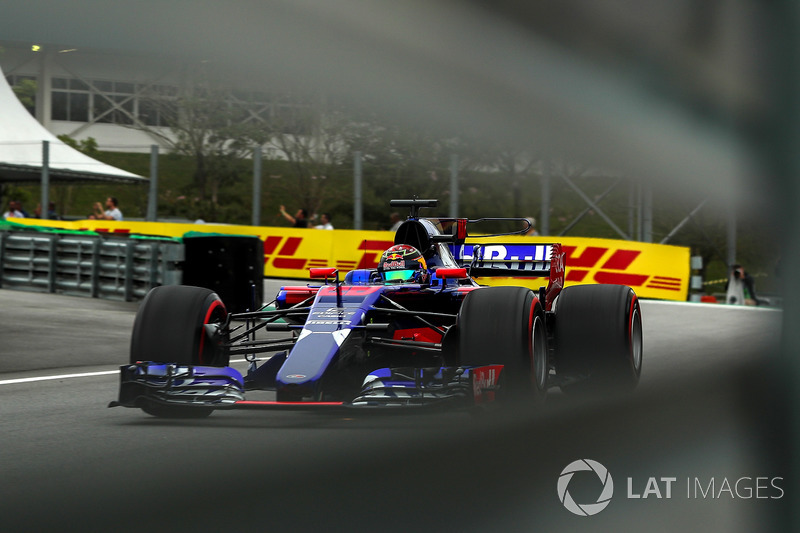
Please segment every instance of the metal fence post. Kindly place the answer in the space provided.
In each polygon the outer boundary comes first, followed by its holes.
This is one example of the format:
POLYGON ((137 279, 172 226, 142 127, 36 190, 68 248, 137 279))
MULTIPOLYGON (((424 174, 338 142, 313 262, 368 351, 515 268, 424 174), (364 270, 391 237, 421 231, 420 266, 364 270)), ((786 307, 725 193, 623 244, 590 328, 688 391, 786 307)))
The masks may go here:
POLYGON ((125 267, 124 290, 124 301, 133 301, 133 279, 135 274, 134 269, 134 257, 136 242, 132 240, 126 242, 125 251, 125 267))
POLYGON ((362 201, 362 168, 361 151, 355 151, 354 154, 354 229, 361 230, 363 226, 362 201))
POLYGON ((91 272, 91 297, 96 299, 99 295, 100 289, 100 261, 101 239, 97 238, 92 243, 91 272))
POLYGON ((149 279, 148 290, 154 287, 158 284, 159 262, 159 258, 162 245, 158 242, 151 242, 150 245, 149 268, 149 279))
POLYGON ((260 226, 262 177, 262 151, 261 146, 255 146, 253 153, 253 184, 252 207, 252 226, 260 226))
POLYGON ((457 154, 452 154, 450 161, 450 218, 457 218, 459 210, 459 174, 458 169, 459 159, 457 154))
POLYGON ((653 213, 653 194, 652 185, 647 184, 643 191, 643 203, 642 234, 642 241, 648 243, 652 243, 653 213))
POLYGON ((541 186, 541 206, 539 226, 540 235, 550 235, 550 225, 549 221, 551 194, 551 167, 549 159, 545 159, 542 164, 543 166, 541 186))
POLYGON ((155 145, 151 145, 150 168, 150 177, 148 203, 146 220, 153 222, 157 220, 158 188, 158 166, 159 146, 154 144, 155 145))
MULTIPOLYGON (((49 293, 56 293, 56 283, 58 267, 58 255, 57 251, 58 245, 58 235, 54 234, 49 236, 48 249, 48 274, 47 287, 49 293)), ((32 270, 34 264, 32 260, 32 270)))
POLYGON ((49 210, 49 173, 50 151, 49 141, 43 139, 42 144, 42 158, 41 181, 41 195, 40 199, 41 203, 40 217, 44 219, 48 218, 49 210))
POLYGON ((727 257, 728 269, 737 262, 737 220, 735 207, 732 205, 728 205, 727 222, 727 257))

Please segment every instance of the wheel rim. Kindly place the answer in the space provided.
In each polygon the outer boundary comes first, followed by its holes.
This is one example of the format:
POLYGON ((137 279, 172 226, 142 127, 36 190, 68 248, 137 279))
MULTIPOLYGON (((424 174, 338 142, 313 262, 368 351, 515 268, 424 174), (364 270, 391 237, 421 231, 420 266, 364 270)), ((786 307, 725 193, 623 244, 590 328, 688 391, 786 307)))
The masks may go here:
POLYGON ((200 331, 200 336, 198 346, 198 362, 201 364, 209 364, 214 363, 215 356, 213 348, 207 344, 207 336, 204 329, 205 325, 217 323, 220 324, 224 321, 226 314, 225 306, 221 300, 215 300, 208 309, 204 318, 200 331))
POLYGON ((640 373, 642 361, 642 330, 641 321, 639 317, 638 307, 634 309, 634 310, 631 320, 632 320, 631 327, 631 347, 632 363, 637 374, 640 373))
POLYGON ((548 373, 546 347, 544 343, 545 340, 541 330, 542 328, 540 316, 536 316, 531 331, 532 363, 533 374, 532 376, 535 386, 540 390, 544 390, 546 386, 547 374, 548 373))

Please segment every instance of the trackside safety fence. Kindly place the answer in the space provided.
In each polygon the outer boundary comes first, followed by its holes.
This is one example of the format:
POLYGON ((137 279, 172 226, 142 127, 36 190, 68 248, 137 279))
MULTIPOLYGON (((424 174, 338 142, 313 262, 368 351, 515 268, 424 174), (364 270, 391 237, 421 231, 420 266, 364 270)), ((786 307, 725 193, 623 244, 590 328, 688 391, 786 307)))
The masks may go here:
POLYGON ((129 238, 111 238, 101 235, 6 231, 0 231, 0 288, 130 301, 141 300, 151 288, 158 285, 181 284, 182 272, 179 267, 184 258, 184 247, 183 243, 167 240, 144 240, 129 238))
MULTIPOLYGON (((16 229, 39 227, 45 224, 53 229, 96 232, 105 234, 152 235, 181 239, 193 233, 258 238, 263 242, 262 260, 263 275, 270 278, 308 280, 308 268, 336 267, 342 275, 354 269, 375 268, 382 252, 394 244, 394 234, 388 231, 318 230, 265 226, 249 226, 214 224, 184 224, 165 222, 111 221, 99 220, 56 221, 32 219, 14 219, 16 229)), ((690 251, 688 247, 607 239, 576 237, 523 237, 502 237, 483 239, 479 235, 467 240, 484 243, 484 253, 498 260, 515 259, 503 243, 533 246, 560 242, 566 255, 566 286, 585 284, 619 284, 631 286, 639 297, 679 301, 686 301, 689 296, 690 274, 690 251)), ((479 278, 479 283, 490 285, 521 285, 537 290, 548 278, 487 278, 479 278)), ((228 277, 227 268, 217 268, 206 286, 218 290, 219 281, 228 277)), ((204 267, 217 265, 228 261, 203 262, 204 267)), ((216 257, 232 258, 226 250, 216 257)), ((193 260, 188 267, 198 269, 193 260)), ((242 276, 246 283, 248 275, 242 276)), ((237 265, 243 261, 232 261, 237 265)))

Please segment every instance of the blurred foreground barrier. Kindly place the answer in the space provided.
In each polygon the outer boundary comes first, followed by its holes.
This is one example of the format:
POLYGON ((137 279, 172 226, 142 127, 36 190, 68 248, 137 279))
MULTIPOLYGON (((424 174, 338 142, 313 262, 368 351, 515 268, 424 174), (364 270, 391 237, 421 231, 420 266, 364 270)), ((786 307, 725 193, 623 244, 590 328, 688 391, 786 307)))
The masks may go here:
POLYGON ((82 234, 34 232, 0 231, 0 288, 64 294, 117 300, 132 301, 142 299, 149 289, 158 285, 180 283, 182 274, 177 265, 183 261, 183 244, 169 240, 114 239, 91 233, 82 234))
POLYGON ((253 309, 255 303, 260 305, 263 297, 263 242, 252 236, 188 234, 181 239, 165 237, 145 237, 127 234, 120 235, 39 227, 2 223, 0 227, 0 288, 129 301, 141 300, 151 288, 160 285, 189 284, 212 289, 220 295, 229 311, 240 312, 253 309))
MULTIPOLYGON (((186 224, 125 221, 121 222, 86 220, 67 222, 41 221, 34 219, 14 219, 21 224, 34 225, 41 223, 70 230, 90 230, 102 233, 154 235, 180 238, 190 232, 224 235, 253 236, 260 238, 263 243, 263 273, 266 277, 308 279, 308 269, 314 267, 336 267, 343 274, 354 269, 375 267, 382 252, 393 244, 394 235, 388 231, 322 230, 213 224, 186 224)), ((566 286, 589 283, 630 285, 640 297, 682 301, 686 301, 689 295, 690 275, 690 250, 686 247, 610 239, 566 237, 504 237, 485 239, 476 236, 468 238, 468 243, 479 242, 494 246, 492 253, 499 257, 504 253, 502 243, 542 244, 560 241, 566 254, 566 286)), ((522 285, 535 289, 547 279, 497 278, 480 278, 479 283, 490 285, 522 285)))

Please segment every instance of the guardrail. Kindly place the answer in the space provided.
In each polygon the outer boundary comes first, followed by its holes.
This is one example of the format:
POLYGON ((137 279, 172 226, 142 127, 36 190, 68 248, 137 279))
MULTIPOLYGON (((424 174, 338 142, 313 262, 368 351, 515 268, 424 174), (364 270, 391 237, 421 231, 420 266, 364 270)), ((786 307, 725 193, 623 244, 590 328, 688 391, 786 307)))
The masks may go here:
POLYGON ((178 242, 127 238, 110 238, 105 236, 13 231, 0 233, 0 288, 52 293, 128 301, 141 300, 151 288, 158 285, 181 284, 183 274, 179 265, 184 259, 184 245, 178 242))

